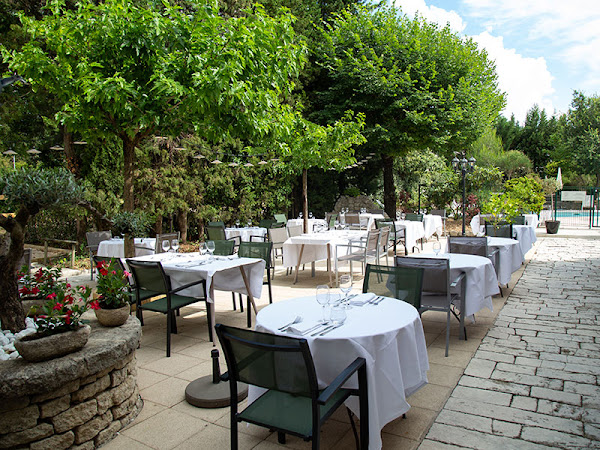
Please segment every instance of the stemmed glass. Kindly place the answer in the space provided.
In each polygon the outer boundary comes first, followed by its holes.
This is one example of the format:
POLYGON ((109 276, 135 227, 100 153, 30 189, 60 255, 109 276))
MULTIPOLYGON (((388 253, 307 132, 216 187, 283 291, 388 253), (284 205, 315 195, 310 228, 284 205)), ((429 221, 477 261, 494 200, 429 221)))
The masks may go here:
POLYGON ((341 304, 342 302, 344 309, 350 309, 351 307, 348 300, 348 295, 352 289, 352 279, 350 275, 342 275, 340 278, 340 283, 339 285, 340 289, 344 294, 341 304))
POLYGON ((435 241, 433 244, 433 250, 436 255, 436 256, 440 253, 441 249, 441 243, 439 241, 435 241))
POLYGON ((325 324, 329 323, 328 313, 326 309, 330 301, 330 289, 328 285, 318 285, 316 289, 316 299, 318 303, 322 306, 322 312, 323 318, 318 323, 325 324))
POLYGON ((215 245, 214 241, 211 240, 206 242, 206 248, 210 255, 210 258, 208 259, 212 260, 214 259, 213 254, 213 253, 215 249, 215 245))
POLYGON ((171 248, 175 254, 176 252, 177 254, 179 247, 179 243, 178 239, 173 239, 171 242, 171 248))
POLYGON ((171 246, 171 244, 169 240, 163 240, 161 246, 162 244, 162 249, 164 252, 168 252, 171 246))

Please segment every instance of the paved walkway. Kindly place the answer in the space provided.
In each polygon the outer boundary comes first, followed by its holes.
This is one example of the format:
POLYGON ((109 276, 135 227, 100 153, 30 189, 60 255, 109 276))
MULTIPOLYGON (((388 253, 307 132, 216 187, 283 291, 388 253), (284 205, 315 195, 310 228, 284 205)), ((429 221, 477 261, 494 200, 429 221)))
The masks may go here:
POLYGON ((537 251, 465 371, 419 448, 424 450, 457 447, 482 449, 600 448, 600 286, 599 282, 600 242, 597 231, 586 237, 548 237, 538 243, 537 251))

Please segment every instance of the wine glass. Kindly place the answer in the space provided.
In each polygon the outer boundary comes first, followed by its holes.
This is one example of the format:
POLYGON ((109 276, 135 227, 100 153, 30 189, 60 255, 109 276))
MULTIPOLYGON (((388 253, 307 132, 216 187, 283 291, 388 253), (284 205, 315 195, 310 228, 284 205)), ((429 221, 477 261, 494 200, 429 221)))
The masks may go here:
POLYGON ((235 223, 236 228, 239 228, 240 226, 240 221, 238 220, 236 220, 235 223))
POLYGON ((171 242, 171 248, 175 254, 176 252, 177 254, 179 247, 179 243, 178 239, 173 239, 171 242))
POLYGON ((202 257, 203 256, 205 255, 207 251, 206 247, 206 243, 205 242, 201 242, 199 246, 199 253, 202 257))
POLYGON ((247 222, 247 226, 249 229, 252 225, 252 221, 249 219, 247 222))
POLYGON ((213 254, 213 253, 215 249, 215 245, 214 241, 211 240, 206 242, 206 248, 210 255, 210 258, 208 259, 212 260, 214 259, 213 254))
POLYGON ((302 219, 303 217, 303 212, 300 212, 299 214, 299 218, 302 219))
POLYGON ((316 289, 316 299, 318 303, 322 306, 322 312, 323 318, 318 323, 325 324, 329 323, 328 313, 326 309, 330 301, 330 289, 328 285, 318 285, 316 289))
POLYGON ((309 219, 313 219, 313 217, 314 217, 312 212, 309 212, 309 219))
POLYGON ((350 275, 342 275, 340 278, 339 286, 341 291, 344 293, 344 297, 342 301, 343 306, 346 310, 351 308, 348 301, 348 294, 351 292, 352 288, 352 279, 350 275))
POLYGON ((433 244, 433 250, 436 255, 436 256, 440 253, 441 249, 441 243, 439 241, 435 241, 433 244))
POLYGON ((162 247, 163 252, 168 252, 170 248, 171 245, 169 240, 163 240, 161 245, 162 247))

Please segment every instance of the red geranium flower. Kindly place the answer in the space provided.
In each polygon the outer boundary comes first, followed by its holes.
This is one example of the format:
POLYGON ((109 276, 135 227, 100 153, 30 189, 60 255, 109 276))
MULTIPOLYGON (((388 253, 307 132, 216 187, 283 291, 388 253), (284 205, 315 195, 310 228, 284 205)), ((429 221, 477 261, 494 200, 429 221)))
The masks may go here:
POLYGON ((100 306, 98 300, 93 300, 95 301, 90 302, 90 308, 96 310, 100 309, 100 306))
POLYGON ((53 292, 53 293, 47 295, 47 298, 50 299, 55 299, 57 295, 55 295, 57 294, 53 292))

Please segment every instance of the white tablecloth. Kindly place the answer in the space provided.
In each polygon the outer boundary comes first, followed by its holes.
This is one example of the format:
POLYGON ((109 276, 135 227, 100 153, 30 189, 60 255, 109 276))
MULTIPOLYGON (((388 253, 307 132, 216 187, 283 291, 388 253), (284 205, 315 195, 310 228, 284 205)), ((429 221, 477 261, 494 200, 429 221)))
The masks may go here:
POLYGON ((494 237, 487 237, 488 247, 490 250, 499 249, 499 255, 498 280, 502 285, 507 285, 510 281, 512 274, 521 267, 523 260, 523 256, 521 248, 518 241, 514 239, 494 237))
POLYGON ((538 228, 537 227, 539 223, 539 219, 537 214, 522 214, 525 218, 526 225, 530 225, 534 228, 538 228))
POLYGON ((406 247, 411 254, 414 246, 416 246, 418 240, 425 237, 425 231, 423 222, 404 220, 395 220, 395 225, 398 232, 401 229, 405 229, 406 243, 406 247))
MULTIPOLYGON (((326 386, 346 367, 358 357, 366 358, 368 386, 370 449, 381 449, 381 429, 389 422, 399 417, 410 409, 406 398, 427 383, 426 373, 429 368, 426 345, 421 320, 415 308, 404 302, 394 299, 386 299, 376 306, 368 305, 347 310, 347 319, 343 326, 321 337, 304 336, 310 347, 320 385, 326 386)), ((302 315, 304 323, 315 322, 321 318, 322 310, 313 297, 304 297, 271 304, 261 310, 257 317, 256 330, 279 334, 278 329, 297 314, 302 315)), ((355 414, 359 414, 358 399, 353 397, 345 403, 355 414)), ((257 387, 250 386, 249 401, 254 400, 260 393, 257 387)), ((356 376, 349 381, 349 387, 357 387, 356 376)))
MULTIPOLYGON (((493 311, 492 296, 499 293, 498 280, 494 268, 490 259, 481 256, 461 254, 441 253, 437 258, 444 258, 449 259, 451 275, 451 279, 455 279, 462 272, 466 274, 465 317, 470 316, 485 308, 487 308, 493 311)), ((416 254, 415 257, 419 257, 436 258, 435 254, 416 254)))
MULTIPOLYGON (((209 303, 213 302, 212 289, 248 294, 239 267, 244 267, 252 296, 259 299, 262 291, 265 261, 261 259, 236 257, 229 259, 223 257, 216 259, 212 262, 206 263, 208 256, 199 256, 199 253, 163 253, 133 258, 142 261, 161 261, 166 274, 170 276, 173 288, 202 279, 206 280, 209 303)), ((180 295, 199 297, 203 295, 202 287, 198 285, 181 291, 180 295)))
POLYGON ((329 244, 331 248, 330 256, 335 258, 335 246, 338 244, 346 244, 351 240, 360 240, 361 237, 367 236, 368 232, 360 230, 331 230, 326 232, 305 234, 289 238, 283 245, 283 263, 284 267, 295 267, 300 264, 308 263, 316 261, 326 260, 328 256, 327 249, 329 244), (302 256, 299 262, 299 257, 302 250, 302 256))
MULTIPOLYGON (((308 221, 308 232, 311 233, 314 231, 323 230, 328 230, 328 225, 325 219, 309 218, 308 221)), ((299 218, 297 219, 289 219, 286 226, 296 226, 304 224, 304 219, 299 218)))
MULTIPOLYGON (((239 228, 225 228, 225 235, 227 239, 230 239, 237 236, 240 236, 241 240, 245 242, 250 242, 250 236, 257 236, 264 237, 267 233, 267 229, 262 227, 241 227, 239 228)), ((261 241, 261 239, 254 239, 257 241, 261 241)))
MULTIPOLYGON (((536 225, 534 220, 532 223, 527 225, 513 225, 513 236, 519 241, 524 259, 524 255, 529 251, 537 240, 535 232, 536 225)), ((480 215, 475 215, 470 223, 471 228, 474 235, 477 235, 485 232, 484 227, 480 223, 480 215)))
POLYGON ((431 236, 437 232, 441 236, 443 228, 442 216, 437 215, 426 214, 428 215, 424 215, 424 223, 423 221, 424 228, 425 238, 429 239, 431 236))
POLYGON ((521 248, 522 253, 524 262, 526 252, 527 253, 532 247, 537 240, 537 237, 535 232, 535 228, 531 225, 513 225, 513 235, 518 241, 521 248))
MULTIPOLYGON (((98 247, 97 255, 103 257, 124 258, 124 240, 119 238, 111 238, 113 239, 101 241, 98 247)), ((156 238, 135 238, 134 241, 136 246, 135 251, 135 256, 140 256, 154 254, 156 242, 156 238), (144 248, 139 248, 139 246, 146 247, 144 248)))

